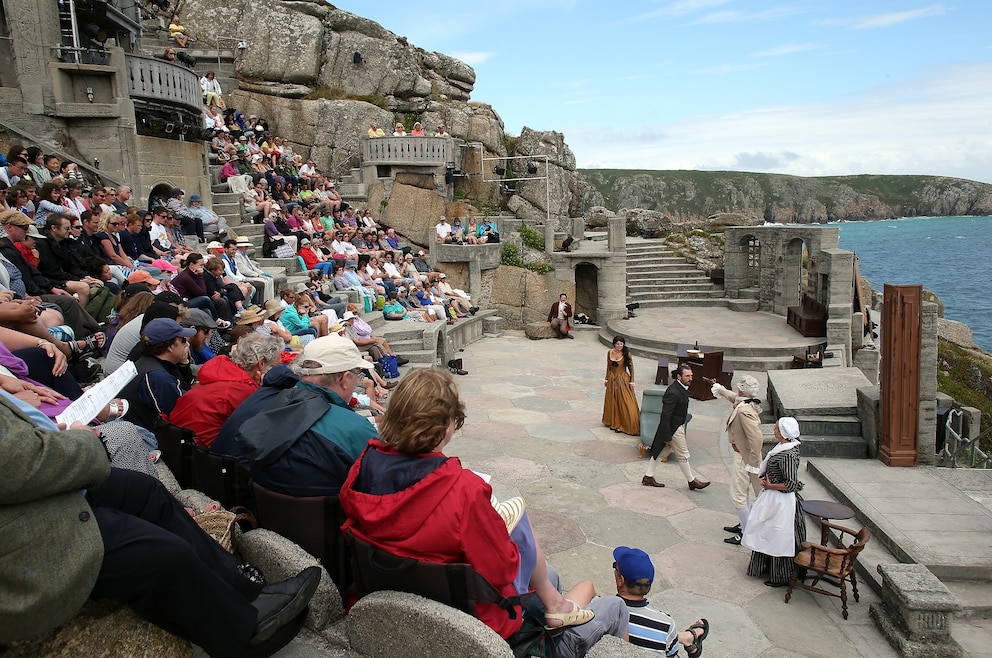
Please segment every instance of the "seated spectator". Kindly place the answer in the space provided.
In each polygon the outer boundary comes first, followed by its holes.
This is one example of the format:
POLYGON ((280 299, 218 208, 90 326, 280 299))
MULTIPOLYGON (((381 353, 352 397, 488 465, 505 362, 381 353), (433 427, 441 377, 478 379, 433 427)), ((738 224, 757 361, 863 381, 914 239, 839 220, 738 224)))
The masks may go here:
MULTIPOLYGON (((187 306, 204 310, 215 320, 219 318, 231 317, 231 312, 226 302, 219 293, 214 296, 208 296, 206 283, 204 279, 205 264, 203 255, 194 252, 188 255, 184 262, 184 268, 173 277, 171 283, 184 299, 187 306)), ((231 325, 225 319, 219 326, 226 329, 231 325)))
POLYGON ((170 414, 179 398, 186 392, 180 381, 177 368, 178 364, 187 362, 189 355, 188 339, 197 331, 181 327, 177 321, 164 318, 158 318, 149 322, 141 332, 142 356, 135 364, 139 374, 121 390, 120 397, 128 401, 129 407, 125 419, 149 430, 154 430, 155 420, 161 416, 170 414))
POLYGON ((99 216, 99 230, 92 235, 93 240, 98 244, 102 255, 109 265, 114 266, 126 278, 137 270, 139 263, 133 260, 127 255, 122 247, 118 234, 124 227, 127 221, 122 217, 114 213, 106 212, 99 216))
POLYGON ((18 548, 4 554, 4 570, 17 577, 18 587, 6 591, 0 606, 3 621, 0 642, 38 638, 74 617, 89 597, 127 603, 139 616, 195 644, 212 656, 252 655, 269 656, 290 641, 293 634, 277 632, 304 611, 320 580, 320 568, 312 567, 293 579, 263 587, 240 574, 236 559, 200 528, 183 507, 157 480, 131 471, 111 468, 104 443, 98 438, 99 430, 76 423, 64 431, 20 401, 0 393, 0 421, 5 429, 0 441, 0 513, 5 545, 18 548))
POLYGON ((171 189, 169 198, 166 205, 173 217, 179 220, 182 226, 182 232, 186 235, 196 235, 201 243, 205 243, 203 220, 193 213, 183 202, 184 191, 177 187, 171 189))
POLYGON ((179 14, 174 14, 168 28, 170 37, 175 40, 178 45, 183 48, 186 48, 191 38, 186 33, 186 29, 182 26, 179 14))
MULTIPOLYGON (((230 310, 236 320, 245 309, 246 299, 239 285, 247 286, 253 293, 254 288, 246 283, 238 284, 227 280, 224 274, 224 262, 216 256, 209 256, 204 267, 204 278, 207 294, 214 302, 216 308, 218 299, 222 299, 225 303, 226 308, 230 310)), ((220 315, 226 320, 232 319, 230 315, 225 315, 219 311, 220 315)), ((223 248, 217 243, 219 248, 223 248)))
POLYGON ((218 357, 209 344, 218 327, 217 323, 206 313, 200 309, 188 308, 179 321, 182 327, 194 329, 196 333, 189 337, 190 353, 190 358, 193 364, 201 366, 218 357))
POLYGON ((463 245, 466 240, 466 230, 462 223, 460 218, 455 217, 452 222, 450 233, 450 241, 456 244, 463 245))
POLYGON ((77 255, 72 248, 72 241, 70 237, 70 228, 72 221, 68 214, 52 212, 47 217, 43 234, 45 239, 41 240, 37 246, 39 257, 38 270, 47 278, 70 293, 76 294, 81 305, 86 306, 89 296, 91 284, 102 286, 102 282, 87 276, 77 255))
POLYGON ((449 135, 446 131, 446 127, 442 124, 438 126, 437 132, 433 135, 436 137, 449 137, 449 135))
POLYGON ((646 650, 671 656, 676 656, 681 645, 689 657, 701 656, 702 643, 709 631, 709 622, 704 619, 699 619, 685 631, 677 632, 674 620, 670 615, 652 607, 645 596, 650 592, 654 580, 655 570, 649 556, 643 550, 621 546, 614 549, 614 577, 617 589, 617 595, 627 607, 629 613, 628 642, 646 650))
POLYGON ((272 275, 262 270, 260 266, 249 258, 248 249, 253 248, 253 244, 247 237, 241 237, 236 241, 228 239, 225 243, 225 262, 230 264, 231 273, 237 276, 243 276, 249 283, 262 285, 262 291, 260 302, 265 302, 274 297, 274 284, 272 275))
MULTIPOLYGON (((245 421, 250 419, 268 408, 273 398, 280 392, 294 387, 300 380, 299 376, 291 371, 286 363, 274 367, 265 374, 260 387, 247 398, 233 412, 223 425, 210 447, 210 452, 242 458, 241 449, 236 437, 245 421)), ((242 463, 247 467, 246 459, 241 459, 242 463)))
POLYGON ((190 201, 189 212, 202 221, 204 233, 209 233, 216 234, 220 238, 225 237, 228 233, 228 227, 226 219, 217 215, 213 210, 203 206, 202 199, 198 193, 190 196, 190 201))
MULTIPOLYGON (((513 517, 510 524, 494 509, 491 486, 470 470, 463 468, 457 457, 448 457, 442 452, 465 421, 464 406, 448 373, 422 370, 408 374, 394 391, 389 408, 380 423, 383 438, 372 440, 352 467, 339 496, 347 517, 343 530, 393 555, 443 563, 466 562, 506 597, 533 592, 543 607, 546 626, 566 629, 555 642, 559 656, 581 656, 605 633, 623 638, 627 630, 627 608, 614 596, 590 601, 593 592, 592 583, 586 580, 564 596, 556 588, 542 549, 534 536, 525 511, 519 519, 513 517)), ((522 628, 522 608, 512 615, 494 603, 477 603, 476 616, 506 639, 522 628)))
POLYGON ((385 132, 378 126, 376 122, 372 122, 368 131, 368 137, 373 138, 385 137, 385 132))
POLYGON ((465 232, 465 241, 473 245, 479 243, 479 239, 477 236, 477 232, 478 228, 474 217, 469 217, 467 226, 465 232))
POLYGON ((304 295, 295 295, 294 303, 286 306, 279 321, 292 335, 297 336, 311 335, 321 337, 328 335, 329 319, 326 315, 318 313, 311 317, 310 313, 316 310, 312 301, 304 295))
POLYGON ((230 356, 217 356, 203 365, 197 372, 198 383, 178 400, 169 418, 171 423, 194 430, 197 444, 209 449, 213 441, 226 421, 242 402, 258 389, 266 372, 279 363, 284 344, 280 338, 253 333, 239 341, 236 349, 230 356))
MULTIPOLYGON (((420 250, 415 257, 412 258, 412 262, 417 271, 421 274, 421 279, 425 281, 436 282, 439 278, 440 273, 429 265, 425 259, 427 254, 422 250, 420 250)), ((408 253, 408 258, 411 256, 408 253)))
POLYGON ((27 151, 22 147, 13 147, 12 151, 22 150, 23 155, 8 156, 7 165, 0 167, 0 182, 4 183, 10 188, 14 187, 27 172, 28 168, 27 151))
POLYGON ((24 176, 32 181, 39 188, 51 180, 52 174, 44 165, 44 160, 45 156, 41 148, 34 146, 27 148, 25 159, 28 161, 28 170, 24 176))
POLYGON ((327 260, 320 249, 318 243, 323 241, 321 237, 314 236, 313 241, 309 239, 305 238, 300 242, 301 246, 298 254, 303 260, 307 270, 316 270, 321 272, 322 276, 329 278, 333 277, 334 264, 333 260, 327 260))
POLYGON ((38 193, 38 206, 34 213, 34 225, 41 229, 45 229, 45 220, 48 219, 48 213, 61 213, 65 215, 72 215, 72 209, 67 205, 63 199, 65 191, 61 186, 46 182, 38 193))
POLYGON ((480 224, 477 230, 477 237, 480 244, 491 243, 499 243, 500 241, 498 230, 494 221, 488 218, 480 224))
MULTIPOLYGON (((214 71, 210 70, 199 80, 202 91, 203 99, 203 104, 208 106, 213 105, 222 109, 227 108, 222 98, 222 90, 218 81, 216 80, 214 71)), ((185 47, 184 43, 179 45, 185 47)))
POLYGON ((238 167, 239 162, 243 161, 243 156, 239 155, 237 158, 233 158, 227 161, 223 166, 219 175, 220 182, 226 182, 230 178, 240 176, 241 174, 238 167))
POLYGON ((183 302, 179 297, 170 293, 154 295, 140 284, 131 284, 122 293, 121 298, 126 299, 118 309, 116 320, 116 330, 113 335, 103 365, 103 372, 108 375, 122 366, 141 343, 141 334, 143 327, 156 318, 165 318, 179 321, 179 305, 183 302))
POLYGON ((342 318, 345 330, 345 334, 360 350, 369 352, 375 361, 379 361, 384 355, 397 356, 397 365, 402 366, 407 364, 410 360, 395 354, 385 337, 373 335, 371 326, 363 320, 350 311, 346 311, 342 318))
POLYGON ((237 439, 243 456, 250 466, 252 479, 268 489, 292 496, 337 495, 351 465, 370 440, 379 438, 375 427, 348 407, 354 390, 373 366, 362 358, 353 343, 336 334, 317 339, 306 346, 289 368, 301 378, 293 388, 277 393, 270 401, 267 409, 242 424, 237 439))
POLYGON ((395 126, 393 136, 396 137, 408 136, 402 123, 397 123, 395 126))
POLYGON ((396 303, 400 305, 407 313, 407 317, 417 320, 427 322, 444 321, 446 318, 437 317, 432 309, 423 309, 413 303, 409 296, 409 290, 405 287, 400 287, 397 291, 396 303))
POLYGON ((478 310, 478 307, 472 307, 464 294, 459 294, 447 283, 446 276, 443 272, 439 274, 439 282, 432 289, 432 295, 435 299, 439 298, 447 301, 451 306, 455 308, 460 317, 465 317, 466 313, 474 315, 478 310))
POLYGON ((409 135, 410 136, 418 137, 422 137, 426 136, 426 134, 420 121, 414 123, 414 125, 409 135))

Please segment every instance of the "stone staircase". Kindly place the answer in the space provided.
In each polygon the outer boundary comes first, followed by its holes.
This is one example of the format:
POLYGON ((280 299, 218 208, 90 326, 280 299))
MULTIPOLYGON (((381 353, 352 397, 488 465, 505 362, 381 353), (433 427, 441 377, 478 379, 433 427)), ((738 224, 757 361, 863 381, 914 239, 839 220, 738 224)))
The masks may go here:
MULTIPOLYGON (((816 457, 854 459, 865 459, 868 455, 867 444, 861 435, 862 430, 861 423, 856 415, 845 415, 841 416, 798 416, 802 438, 801 452, 804 457, 816 457)), ((763 449, 765 453, 778 443, 773 434, 774 425, 777 419, 771 412, 762 415, 763 449)))
POLYGON ((661 241, 628 240, 626 246, 627 295, 629 303, 638 303, 645 307, 652 307, 672 305, 687 306, 706 306, 719 305, 724 296, 723 288, 712 283, 707 275, 673 253, 661 241))

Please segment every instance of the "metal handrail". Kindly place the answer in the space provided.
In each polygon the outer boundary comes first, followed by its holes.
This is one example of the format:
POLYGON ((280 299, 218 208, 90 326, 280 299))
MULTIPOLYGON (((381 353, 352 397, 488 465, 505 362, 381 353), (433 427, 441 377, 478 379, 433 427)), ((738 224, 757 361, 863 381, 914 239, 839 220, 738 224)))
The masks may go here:
POLYGON ((941 466, 956 468, 960 466, 966 466, 971 468, 992 469, 992 457, 980 449, 980 443, 992 435, 992 426, 975 438, 966 439, 961 436, 963 415, 960 409, 950 409, 945 427, 945 440, 944 445, 938 455, 941 466))
POLYGON ((103 186, 107 181, 117 188, 126 184, 126 183, 91 165, 79 157, 68 153, 56 147, 50 143, 17 127, 4 118, 0 118, 0 123, 5 129, 26 139, 36 146, 41 147, 46 154, 58 155, 61 159, 75 162, 79 168, 83 169, 95 176, 103 186))

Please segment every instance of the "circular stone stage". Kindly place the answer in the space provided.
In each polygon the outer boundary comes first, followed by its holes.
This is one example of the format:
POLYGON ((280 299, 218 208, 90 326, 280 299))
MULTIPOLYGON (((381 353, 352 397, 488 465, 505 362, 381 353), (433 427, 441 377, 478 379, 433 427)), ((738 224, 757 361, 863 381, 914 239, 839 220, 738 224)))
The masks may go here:
POLYGON ((792 365, 792 356, 805 356, 807 347, 825 342, 826 338, 804 337, 786 323, 786 317, 762 311, 748 312, 732 311, 725 307, 666 306, 637 309, 635 318, 610 320, 600 331, 600 341, 608 345, 616 334, 626 336, 629 349, 636 355, 649 358, 668 357, 674 366, 678 344, 706 346, 724 352, 724 360, 732 363, 737 370, 760 371, 786 369, 792 365))

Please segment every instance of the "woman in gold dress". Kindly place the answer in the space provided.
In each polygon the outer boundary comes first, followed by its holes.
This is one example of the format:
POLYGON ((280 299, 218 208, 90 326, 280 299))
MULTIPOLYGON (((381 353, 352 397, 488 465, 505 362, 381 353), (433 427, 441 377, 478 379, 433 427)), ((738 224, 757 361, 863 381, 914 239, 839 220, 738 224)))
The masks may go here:
POLYGON ((640 434, 639 408, 634 390, 634 371, 632 359, 623 336, 616 336, 613 340, 613 347, 608 354, 606 374, 604 379, 605 395, 602 423, 617 432, 636 436, 640 434))

